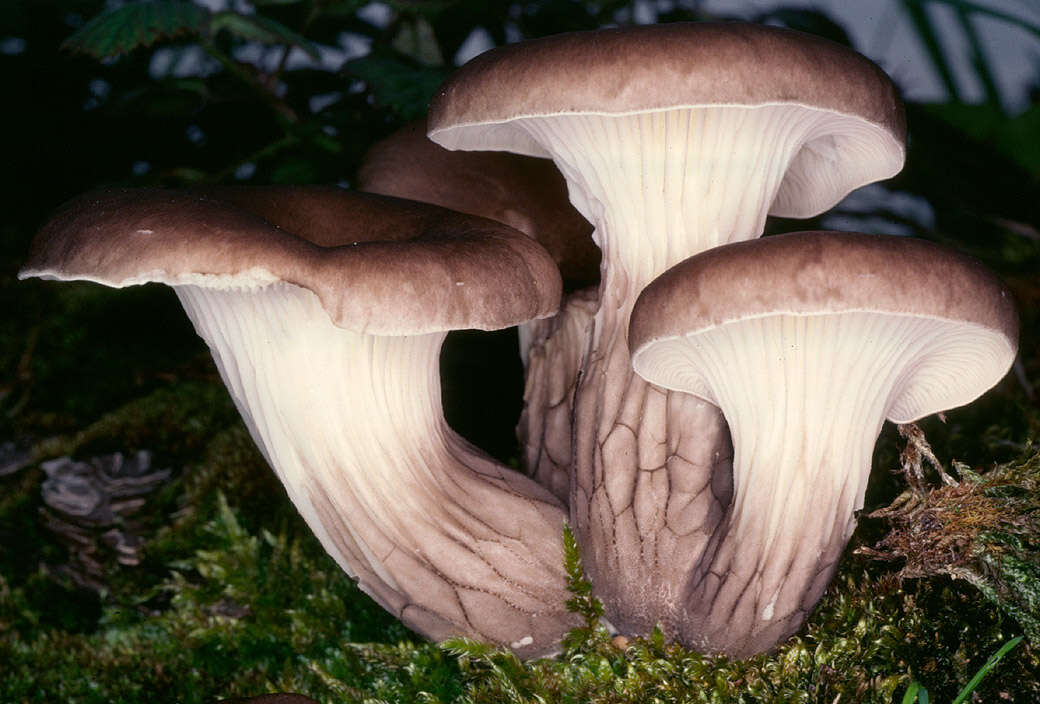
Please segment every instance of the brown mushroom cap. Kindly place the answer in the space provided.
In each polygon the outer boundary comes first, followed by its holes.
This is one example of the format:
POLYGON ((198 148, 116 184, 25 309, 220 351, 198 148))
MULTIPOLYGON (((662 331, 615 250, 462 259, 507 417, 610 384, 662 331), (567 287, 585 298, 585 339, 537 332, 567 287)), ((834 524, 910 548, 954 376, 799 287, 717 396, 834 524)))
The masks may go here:
POLYGON ((739 23, 678 23, 567 33, 506 46, 479 55, 448 78, 431 102, 428 124, 431 139, 451 149, 493 149, 547 157, 546 148, 516 123, 531 118, 587 114, 622 116, 687 107, 757 107, 796 105, 846 118, 808 142, 794 160, 773 204, 772 214, 802 218, 822 211, 859 185, 894 175, 902 166, 906 133, 905 114, 894 84, 878 66, 852 50, 819 37, 777 27, 739 23))
POLYGON ((554 261, 538 244, 504 224, 410 201, 325 187, 273 187, 269 188, 218 189, 214 195, 152 189, 111 189, 88 194, 66 203, 38 234, 19 278, 84 279, 116 287, 151 282, 237 288, 283 281, 313 290, 336 325, 356 331, 390 335, 416 334, 466 328, 495 329, 555 313, 562 290, 554 261))
POLYGON ((358 172, 356 187, 362 191, 416 200, 503 222, 536 239, 555 259, 568 288, 577 288, 594 283, 599 275, 599 252, 591 237, 593 228, 569 202, 566 181, 550 160, 502 152, 452 152, 438 145, 427 138, 425 119, 407 124, 368 149, 358 172))
POLYGON ((650 361, 650 349, 672 340, 695 337, 698 332, 761 317, 780 315, 820 315, 860 312, 931 319, 975 329, 978 334, 964 338, 993 346, 987 350, 946 347, 907 372, 899 398, 894 400, 888 417, 899 424, 969 402, 996 383, 1009 369, 1017 348, 1019 324, 1010 290, 980 263, 952 250, 920 239, 838 232, 800 232, 729 244, 708 250, 669 269, 643 290, 631 314, 629 332, 635 368, 649 380, 673 389, 697 386, 688 379, 677 378, 696 371, 672 369, 650 361))

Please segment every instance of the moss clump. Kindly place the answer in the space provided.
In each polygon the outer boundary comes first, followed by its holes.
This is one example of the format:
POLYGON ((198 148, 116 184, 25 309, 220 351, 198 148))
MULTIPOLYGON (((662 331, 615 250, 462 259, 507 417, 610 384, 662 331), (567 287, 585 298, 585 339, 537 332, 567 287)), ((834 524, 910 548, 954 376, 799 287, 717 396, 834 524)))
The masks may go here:
MULTIPOLYGON (((930 583, 904 590, 893 576, 875 580, 848 564, 814 614, 803 634, 781 645, 776 652, 740 661, 700 654, 665 642, 659 631, 619 648, 600 633, 583 640, 572 637, 561 656, 523 664, 507 652, 469 641, 453 641, 445 645, 458 658, 467 689, 458 702, 604 702, 616 704, 643 702, 818 702, 849 701, 888 704, 914 681, 923 681, 939 700, 951 699, 1008 636, 999 615, 972 592, 930 583)), ((979 691, 985 700, 1032 702, 1040 695, 1040 685, 1035 674, 1040 662, 1035 651, 1012 653, 979 691)))
MULTIPOLYGON (((312 691, 326 698, 330 692, 310 663, 319 663, 337 654, 335 671, 359 683, 385 676, 344 644, 374 638, 392 642, 408 638, 406 630, 356 590, 355 585, 322 552, 311 549, 309 535, 292 538, 290 533, 252 532, 246 531, 221 494, 216 495, 214 510, 201 531, 199 549, 172 564, 166 578, 148 592, 122 595, 105 603, 97 628, 88 633, 73 633, 59 627, 37 628, 29 621, 31 581, 19 586, 0 585, 0 658, 6 673, 0 680, 0 700, 32 702, 72 701, 95 702, 209 702, 224 696, 253 694, 275 688, 312 691)), ((455 667, 438 654, 443 667, 455 667)))
POLYGON ((71 435, 59 436, 39 443, 32 452, 36 460, 65 455, 99 454, 118 451, 149 450, 161 458, 190 459, 204 449, 214 433, 238 421, 238 417, 227 391, 219 383, 192 381, 168 385, 155 390, 104 415, 81 431, 71 435))
POLYGON ((939 488, 907 490, 888 507, 869 514, 873 518, 884 518, 891 524, 891 531, 872 549, 861 548, 861 552, 880 559, 906 561, 897 575, 901 578, 920 578, 944 575, 969 582, 997 606, 1020 623, 1034 646, 1040 645, 1040 457, 1040 453, 1028 459, 999 466, 986 473, 976 473, 965 465, 955 464, 960 481, 950 478, 939 488))

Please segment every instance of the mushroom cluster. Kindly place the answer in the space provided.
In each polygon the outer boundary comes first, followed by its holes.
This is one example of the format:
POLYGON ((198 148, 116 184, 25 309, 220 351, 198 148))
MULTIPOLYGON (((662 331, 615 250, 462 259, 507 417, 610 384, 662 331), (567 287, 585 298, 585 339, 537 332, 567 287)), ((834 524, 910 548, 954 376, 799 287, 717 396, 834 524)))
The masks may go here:
POLYGON ((597 310, 581 350, 580 379, 574 394, 570 491, 571 517, 589 575, 613 625, 625 633, 645 633, 659 623, 668 634, 681 634, 689 607, 685 593, 691 566, 703 561, 723 520, 733 492, 730 437, 719 407, 696 396, 655 387, 633 372, 626 327, 637 296, 655 277, 690 256, 725 243, 759 237, 769 213, 800 218, 823 212, 857 186, 898 173, 904 159, 905 119, 894 85, 877 66, 857 53, 825 40, 778 28, 746 24, 680 23, 558 35, 497 49, 478 56, 449 78, 432 102, 428 123, 431 139, 451 149, 498 149, 552 158, 567 180, 571 203, 593 224, 602 259, 597 310))
MULTIPOLYGON (((657 339, 651 320, 667 328, 685 307, 726 309, 737 290, 785 306, 777 282, 748 283, 749 267, 738 259, 708 298, 699 293, 696 257, 760 237, 767 216, 808 217, 824 212, 860 185, 894 176, 905 157, 906 117, 895 86, 881 69, 861 55, 829 41, 776 27, 731 23, 680 23, 564 34, 499 48, 474 58, 447 80, 430 104, 429 138, 451 150, 497 150, 550 158, 565 176, 571 203, 594 225, 593 238, 602 252, 601 280, 592 308, 568 305, 559 324, 541 334, 541 344, 558 358, 555 365, 528 369, 528 418, 565 399, 572 412, 568 482, 570 516, 589 576, 612 624, 623 633, 645 633, 659 624, 667 635, 704 650, 742 656, 765 650, 797 629, 829 580, 863 500, 865 473, 859 460, 834 460, 856 479, 820 508, 822 524, 839 526, 814 540, 797 541, 793 525, 805 504, 788 504, 789 513, 759 513, 768 498, 783 502, 775 482, 807 472, 800 457, 774 481, 749 481, 749 465, 760 475, 780 471, 788 458, 743 446, 746 429, 732 428, 737 412, 700 387, 666 382, 649 356, 635 367, 632 351, 657 339), (665 306, 659 297, 643 302, 660 279, 690 279, 665 306), (580 335, 568 321, 590 309, 580 335), (537 393, 547 389, 573 389, 570 393, 537 393)), ((1011 364, 1017 339, 1011 298, 997 282, 965 295, 967 262, 928 280, 939 290, 908 290, 894 272, 919 281, 923 275, 876 258, 864 278, 874 282, 869 291, 900 290, 907 309, 913 296, 979 296, 996 313, 971 319, 1004 341, 976 385, 905 420, 968 402, 998 380, 1011 364)), ((785 238, 762 256, 792 259, 795 301, 818 295, 834 297, 853 283, 838 266, 830 278, 808 276, 808 260, 782 251, 803 246, 785 238)), ((714 360, 735 375, 781 379, 780 371, 728 351, 714 360)), ((782 404, 768 409, 762 426, 777 436, 795 434, 782 420, 794 410, 782 404)), ((792 500, 825 491, 814 474, 796 484, 792 500)), ((677 353, 667 355, 675 374, 694 376, 677 353)), ((851 388, 845 403, 858 412, 867 399, 851 388)), ((894 259, 904 251, 887 237, 880 246, 894 259)), ((913 259, 919 267, 938 267, 933 262, 923 253, 913 259)), ((800 362, 820 374, 812 354, 800 362)), ((758 243, 743 249, 751 263, 758 243)), ((825 412, 809 421, 835 421, 825 412)), ((879 328, 862 334, 895 334, 879 328)), ((869 428, 870 447, 879 429, 869 428)))
POLYGON ((791 30, 746 24, 679 23, 557 35, 488 51, 457 70, 433 97, 426 126, 411 125, 371 149, 358 175, 363 193, 323 187, 222 188, 203 191, 109 190, 67 204, 38 234, 21 277, 88 280, 118 287, 154 281, 172 286, 210 350, 246 424, 298 510, 329 553, 383 606, 430 639, 463 634, 505 645, 524 657, 552 652, 570 626, 560 537, 565 519, 574 527, 588 575, 613 627, 630 636, 656 627, 690 647, 741 657, 769 649, 797 630, 828 584, 862 505, 872 448, 885 418, 901 423, 972 401, 1006 374, 1016 352, 1017 318, 1007 288, 972 260, 933 244, 902 238, 819 231, 761 238, 767 214, 801 218, 820 214, 861 185, 893 176, 903 167, 906 129, 902 104, 893 83, 877 65, 845 47, 791 30), (526 476, 494 462, 449 429, 441 415, 437 355, 447 330, 516 325, 526 372, 525 409, 519 426, 526 476))

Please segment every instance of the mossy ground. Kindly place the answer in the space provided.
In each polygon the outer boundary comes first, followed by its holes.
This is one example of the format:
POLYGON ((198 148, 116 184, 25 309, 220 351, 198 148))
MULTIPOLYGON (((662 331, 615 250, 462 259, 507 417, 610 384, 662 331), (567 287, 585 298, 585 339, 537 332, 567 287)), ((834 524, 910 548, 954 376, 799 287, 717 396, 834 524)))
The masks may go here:
MULTIPOLYGON (((456 642, 443 647, 421 641, 369 600, 327 557, 294 511, 247 435, 200 342, 189 332, 171 295, 161 289, 112 292, 97 287, 13 282, 0 286, 0 303, 41 317, 14 315, 0 326, 3 355, 14 372, 3 381, 1 436, 30 449, 33 463, 0 480, 0 702, 205 702, 275 690, 304 692, 323 702, 892 702, 916 679, 928 687, 934 701, 949 701, 1001 644, 1027 630, 1036 614, 1036 564, 1006 559, 1037 554, 1040 410, 1012 376, 973 406, 921 423, 933 449, 949 470, 953 459, 961 460, 962 489, 935 489, 928 525, 864 517, 837 577, 803 630, 774 653, 739 662, 689 652, 653 637, 619 645, 594 626, 573 633, 561 655, 526 664, 479 644, 456 642), (66 453, 78 458, 136 449, 152 450, 157 466, 174 468, 173 480, 154 493, 135 517, 148 529, 145 559, 135 568, 111 563, 106 590, 98 595, 52 577, 42 566, 61 562, 65 548, 39 522, 41 472, 36 462, 66 453), (960 546, 960 562, 937 563, 933 554, 904 555, 895 564, 852 554, 855 547, 904 548, 930 531, 934 547, 960 546), (972 584, 940 566, 970 564, 984 578, 972 584), (933 569, 902 581, 896 572, 927 556, 933 569), (106 306, 119 299, 119 323, 109 320, 106 306)), ((1034 639, 1013 650, 977 690, 979 701, 1040 702, 1040 644, 1034 639)), ((890 426, 879 440, 867 509, 884 507, 907 487, 898 469, 902 441, 890 426)), ((1039 378, 1033 307, 1023 306, 1026 378, 1039 378)), ((593 603, 578 581, 575 608, 588 614, 593 603)))

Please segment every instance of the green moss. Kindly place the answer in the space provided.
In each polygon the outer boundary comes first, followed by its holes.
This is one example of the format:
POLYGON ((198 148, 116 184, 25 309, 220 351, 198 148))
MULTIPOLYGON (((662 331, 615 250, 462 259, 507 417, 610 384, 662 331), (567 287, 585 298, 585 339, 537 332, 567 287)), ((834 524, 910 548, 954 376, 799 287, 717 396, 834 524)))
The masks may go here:
MULTIPOLYGON (((890 702, 915 679, 924 682, 940 701, 951 699, 1008 635, 1000 615, 971 591, 950 585, 923 583, 903 589, 894 578, 873 579, 849 563, 815 612, 803 634, 781 645, 776 653, 739 661, 702 655, 664 642, 658 631, 645 639, 635 639, 622 650, 595 636, 583 642, 572 641, 561 657, 520 664, 511 654, 466 641, 453 641, 448 648, 459 656, 468 691, 461 701, 483 702, 524 701, 579 702, 890 702)), ((985 700, 1032 702, 1040 695, 1040 682, 1035 675, 1040 662, 1035 651, 1025 650, 1011 656, 980 690, 985 700)))
POLYGON ((344 646, 373 636, 392 641, 408 638, 406 630, 358 591, 353 583, 324 555, 303 547, 312 537, 246 531, 220 493, 215 500, 215 514, 204 523, 205 547, 172 564, 167 577, 150 592, 108 601, 95 631, 77 634, 61 628, 25 629, 33 609, 27 591, 33 584, 0 590, 0 660, 17 676, 0 678, 0 699, 7 701, 208 701, 216 695, 246 694, 264 690, 270 682, 285 682, 327 694, 318 674, 306 663, 326 661, 332 651, 345 655, 336 666, 340 672, 366 672, 363 656, 344 646))
POLYGON ((892 530, 872 549, 862 551, 886 560, 903 560, 900 578, 916 578, 946 575, 967 581, 1004 612, 1018 621, 1034 646, 1040 645, 1040 453, 1027 459, 1002 465, 984 473, 977 473, 964 464, 954 464, 962 480, 925 491, 907 490, 888 507, 870 514, 889 521, 892 530))
POLYGON ((118 451, 126 452, 141 449, 150 450, 161 458, 189 459, 205 448, 214 433, 238 421, 238 417, 227 391, 217 382, 190 381, 163 386, 104 415, 81 431, 68 435, 58 436, 39 443, 33 450, 37 460, 64 455, 81 456, 118 451))

